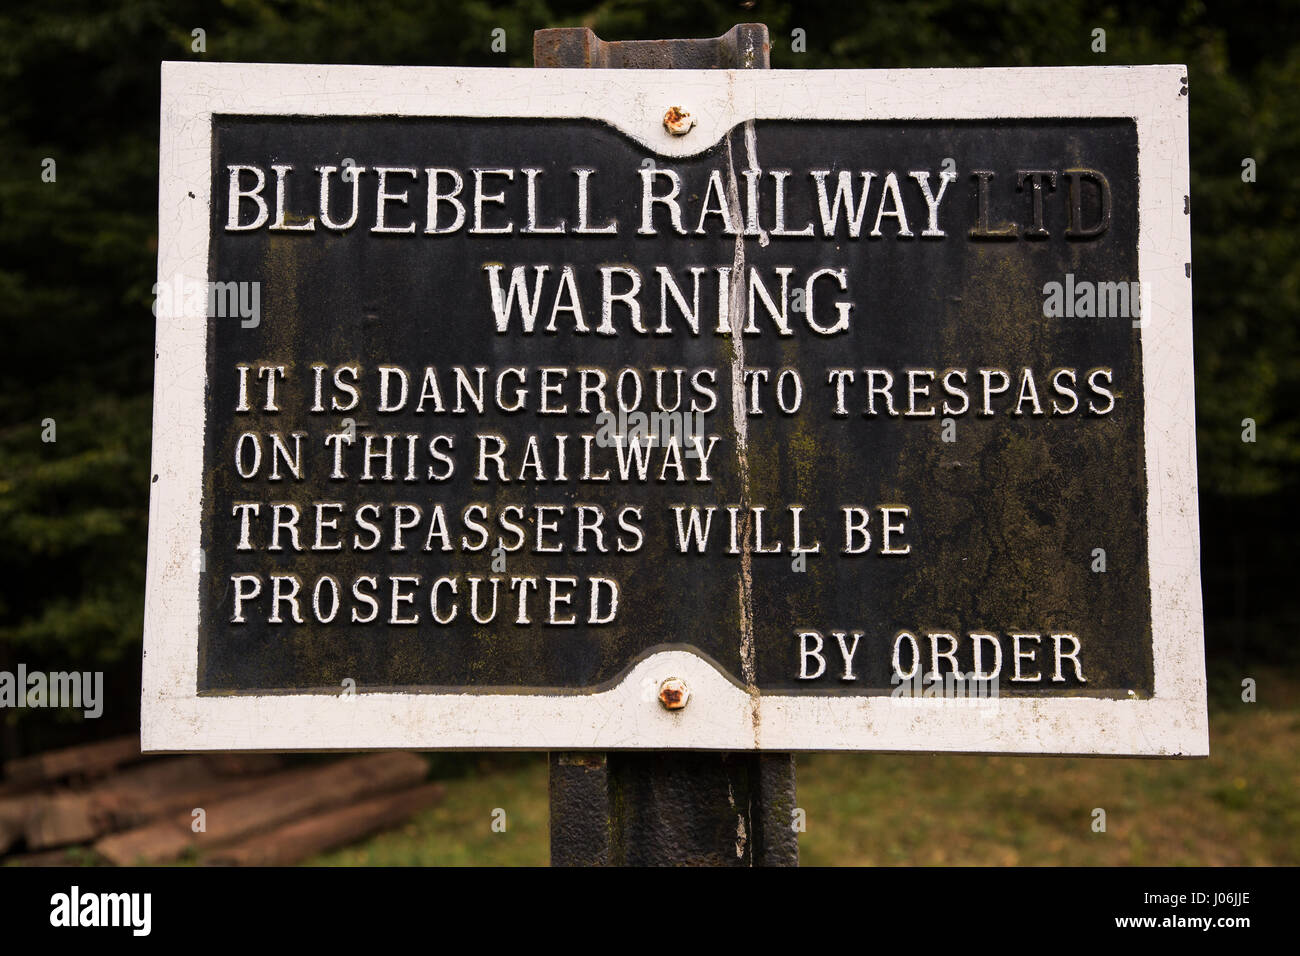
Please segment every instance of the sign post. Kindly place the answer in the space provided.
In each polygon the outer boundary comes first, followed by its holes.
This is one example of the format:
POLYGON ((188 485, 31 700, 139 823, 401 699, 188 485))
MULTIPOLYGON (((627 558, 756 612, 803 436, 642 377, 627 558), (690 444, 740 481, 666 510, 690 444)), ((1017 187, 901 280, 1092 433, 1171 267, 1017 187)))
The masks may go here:
MULTIPOLYGON (((551 865, 667 865, 678 864, 798 866, 798 845, 794 819, 796 804, 796 770, 793 755, 786 753, 725 754, 622 751, 596 754, 578 751, 549 754, 551 865)), ((554 68, 725 69, 769 69, 771 48, 765 24, 741 24, 717 39, 604 42, 587 27, 540 30, 534 34, 534 67, 554 68)))
POLYGON ((744 24, 717 40, 603 43, 587 31, 539 31, 533 70, 173 63, 163 64, 157 354, 142 734, 145 750, 503 749, 550 752, 555 863, 795 863, 793 752, 827 750, 1203 755, 1208 749, 1198 555, 1185 70, 1177 66, 899 71, 770 71, 764 27, 744 24))

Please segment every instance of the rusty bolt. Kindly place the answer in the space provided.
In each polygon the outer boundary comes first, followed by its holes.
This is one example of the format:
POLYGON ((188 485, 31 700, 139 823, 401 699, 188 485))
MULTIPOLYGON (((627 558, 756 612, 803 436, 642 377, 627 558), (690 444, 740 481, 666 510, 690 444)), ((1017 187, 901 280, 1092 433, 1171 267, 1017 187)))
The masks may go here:
POLYGON ((672 711, 683 709, 687 704, 690 694, 689 689, 684 681, 679 678, 671 677, 666 679, 661 683, 659 691, 659 700, 665 709, 672 711))
POLYGON ((664 116, 663 125, 669 133, 676 136, 683 136, 693 128, 695 122, 690 113, 683 111, 680 107, 674 106, 668 109, 664 116))

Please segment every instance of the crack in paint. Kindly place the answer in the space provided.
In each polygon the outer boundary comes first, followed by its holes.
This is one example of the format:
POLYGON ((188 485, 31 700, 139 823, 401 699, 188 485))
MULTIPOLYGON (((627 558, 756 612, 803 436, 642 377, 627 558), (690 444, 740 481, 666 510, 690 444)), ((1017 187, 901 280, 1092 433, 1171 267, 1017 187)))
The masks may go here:
MULTIPOLYGON (((755 748, 760 747, 761 701, 756 680, 753 610, 752 549, 750 538, 752 519, 750 504, 747 421, 744 397, 745 346, 743 335, 743 316, 746 258, 744 244, 745 230, 739 227, 736 231, 732 270, 729 280, 728 315, 732 353, 732 409, 741 497, 740 505, 742 517, 739 531, 742 543, 741 570, 738 584, 741 676, 750 697, 750 714, 755 748)), ((742 223, 738 185, 732 146, 732 135, 727 135, 727 199, 733 223, 742 223)), ((757 169, 753 119, 744 123, 747 157, 751 169, 757 169)))

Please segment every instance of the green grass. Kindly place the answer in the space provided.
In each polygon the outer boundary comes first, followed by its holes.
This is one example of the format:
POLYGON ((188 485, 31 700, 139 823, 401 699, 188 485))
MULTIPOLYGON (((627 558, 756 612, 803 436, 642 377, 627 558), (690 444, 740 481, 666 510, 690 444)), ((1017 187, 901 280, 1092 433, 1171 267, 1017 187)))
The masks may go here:
MULTIPOLYGON (((974 865, 1159 865, 1300 864, 1300 681, 1279 671, 1257 672, 1259 703, 1245 704, 1239 698, 1240 677, 1222 670, 1211 678, 1211 757, 1201 760, 861 754, 811 754, 798 759, 798 803, 807 813, 807 830, 800 835, 801 861, 807 865, 969 864, 974 865), (1093 832, 1093 809, 1106 810, 1106 833, 1093 832)), ((447 799, 402 827, 350 848, 310 860, 314 865, 544 865, 548 860, 546 763, 543 755, 483 759, 468 773, 446 779, 447 799), (493 809, 506 810, 506 832, 492 832, 493 809)))
POLYGON ((413 865, 454 866, 546 865, 549 860, 547 770, 544 754, 481 759, 471 772, 445 781, 447 795, 438 805, 415 816, 403 826, 356 845, 308 860, 306 865, 346 865, 391 866, 413 865), (504 831, 493 830, 494 810, 504 810, 504 831))

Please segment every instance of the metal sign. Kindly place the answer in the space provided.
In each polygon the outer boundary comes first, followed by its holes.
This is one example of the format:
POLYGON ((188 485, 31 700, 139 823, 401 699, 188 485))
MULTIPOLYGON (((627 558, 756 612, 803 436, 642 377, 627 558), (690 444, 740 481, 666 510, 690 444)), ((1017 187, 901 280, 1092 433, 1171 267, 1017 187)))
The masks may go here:
POLYGON ((1183 754, 1207 753, 1197 536, 1185 79, 1182 67, 813 72, 484 70, 165 63, 163 70, 155 433, 144 678, 144 744, 147 750, 433 748, 863 749, 1183 754))

